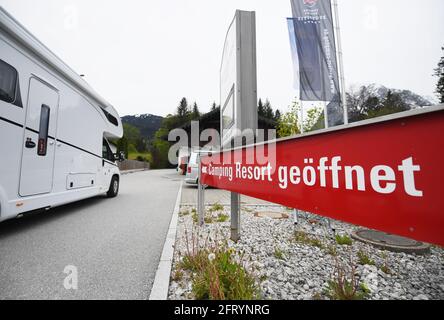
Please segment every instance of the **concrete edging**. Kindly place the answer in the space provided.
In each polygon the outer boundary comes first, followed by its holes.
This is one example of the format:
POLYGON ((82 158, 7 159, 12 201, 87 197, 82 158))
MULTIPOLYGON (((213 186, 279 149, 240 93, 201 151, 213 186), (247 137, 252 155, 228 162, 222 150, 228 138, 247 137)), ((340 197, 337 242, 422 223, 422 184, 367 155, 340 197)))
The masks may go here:
POLYGON ((174 254, 174 249, 176 237, 179 213, 181 204, 181 197, 182 193, 183 181, 181 181, 180 188, 177 197, 167 236, 164 245, 161 257, 156 274, 151 291, 149 298, 149 300, 167 300, 172 266, 174 254))
POLYGON ((120 173, 121 175, 125 175, 139 172, 148 171, 148 169, 135 169, 133 170, 129 170, 121 171, 120 173))

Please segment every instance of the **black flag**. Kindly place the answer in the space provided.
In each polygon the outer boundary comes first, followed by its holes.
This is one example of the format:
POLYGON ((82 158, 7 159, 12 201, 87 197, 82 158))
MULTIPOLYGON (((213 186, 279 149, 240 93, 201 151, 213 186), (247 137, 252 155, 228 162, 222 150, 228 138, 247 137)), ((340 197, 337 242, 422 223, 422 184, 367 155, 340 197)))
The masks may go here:
POLYGON ((331 4, 331 0, 292 0, 293 19, 289 19, 289 27, 290 33, 294 32, 294 36, 290 35, 291 39, 296 43, 291 45, 297 58, 299 67, 298 73, 300 89, 300 99, 303 101, 331 101, 336 100, 340 97, 339 90, 339 82, 333 19, 331 4))

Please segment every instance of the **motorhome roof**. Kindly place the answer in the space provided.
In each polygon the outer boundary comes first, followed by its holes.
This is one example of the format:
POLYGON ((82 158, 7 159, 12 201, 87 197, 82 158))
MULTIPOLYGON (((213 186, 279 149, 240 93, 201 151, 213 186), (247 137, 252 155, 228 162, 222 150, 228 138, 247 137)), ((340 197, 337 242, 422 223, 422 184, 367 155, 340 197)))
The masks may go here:
POLYGON ((4 8, 0 6, 0 28, 5 31, 17 41, 28 49, 53 68, 80 90, 92 98, 104 108, 107 109, 114 109, 112 105, 110 104, 95 91, 91 87, 88 83, 66 64, 41 42, 19 22, 7 12, 4 8))

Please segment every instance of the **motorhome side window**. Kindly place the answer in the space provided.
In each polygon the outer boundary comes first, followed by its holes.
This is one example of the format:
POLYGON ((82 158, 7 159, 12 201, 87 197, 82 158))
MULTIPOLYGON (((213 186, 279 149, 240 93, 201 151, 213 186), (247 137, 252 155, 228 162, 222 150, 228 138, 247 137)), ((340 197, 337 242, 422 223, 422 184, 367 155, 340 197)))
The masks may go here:
POLYGON ((102 155, 103 159, 114 162, 115 160, 114 156, 108 143, 106 140, 107 139, 103 139, 102 155))
POLYGON ((22 108, 22 104, 20 96, 20 91, 18 83, 18 73, 16 69, 2 60, 0 58, 0 100, 13 104, 22 108))

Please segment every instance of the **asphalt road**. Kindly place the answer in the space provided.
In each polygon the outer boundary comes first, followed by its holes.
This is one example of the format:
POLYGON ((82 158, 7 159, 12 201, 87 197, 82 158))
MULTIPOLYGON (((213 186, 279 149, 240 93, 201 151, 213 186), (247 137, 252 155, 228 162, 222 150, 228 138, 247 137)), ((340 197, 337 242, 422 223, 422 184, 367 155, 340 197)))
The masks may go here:
POLYGON ((53 209, 47 212, 5 222, 0 224, 0 299, 147 299, 150 293, 173 211, 180 184, 180 177, 173 171, 167 170, 134 173, 122 176, 119 197, 112 199, 99 197, 53 209), (68 266, 73 266, 77 268, 78 282, 77 290, 67 290, 64 285, 67 275, 74 276, 73 269, 64 270, 68 266))

